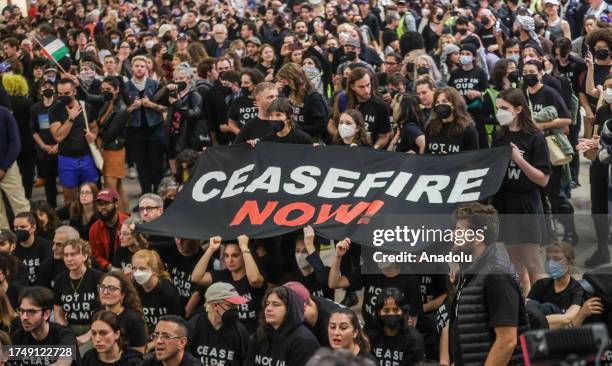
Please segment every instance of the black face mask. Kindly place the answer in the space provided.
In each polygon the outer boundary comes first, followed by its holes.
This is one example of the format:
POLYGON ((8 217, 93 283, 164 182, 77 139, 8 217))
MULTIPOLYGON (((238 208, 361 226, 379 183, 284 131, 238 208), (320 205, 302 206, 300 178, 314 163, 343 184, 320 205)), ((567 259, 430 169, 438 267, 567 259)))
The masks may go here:
POLYGON ((490 19, 487 17, 483 17, 481 20, 481 22, 483 26, 487 26, 490 22, 490 19))
POLYGON ((436 16, 436 20, 438 21, 442 21, 444 17, 444 15, 439 13, 436 16))
POLYGON ((54 90, 52 89, 46 89, 42 91, 42 95, 45 97, 50 98, 54 95, 54 90))
POLYGON ((402 17, 407 13, 404 11, 399 11, 398 13, 400 17, 402 17))
POLYGON ((508 76, 509 81, 513 83, 518 83, 519 81, 520 74, 518 69, 513 70, 508 76))
POLYGON ((241 95, 250 95, 250 91, 249 88, 245 87, 242 87, 241 90, 241 95))
POLYGON ((174 200, 172 199, 167 198, 163 200, 163 204, 165 210, 166 209, 172 204, 174 200))
POLYGON ((519 30, 515 30, 513 33, 513 34, 515 38, 519 38, 521 33, 520 32, 519 30))
POLYGON ((228 94, 232 94, 232 89, 230 87, 224 86, 223 85, 222 89, 224 93, 230 95, 228 94))
POLYGON ((128 42, 130 49, 133 50, 136 48, 136 43, 134 42, 128 42))
POLYGON ((30 236, 28 230, 24 230, 20 229, 14 231, 18 241, 19 243, 27 241, 30 236))
POLYGON ((527 86, 532 87, 539 83, 538 76, 539 75, 533 74, 527 74, 529 75, 524 75, 523 78, 524 81, 527 86))
POLYGON ((385 315, 380 317, 383 324, 385 326, 391 329, 394 329, 400 326, 402 322, 402 316, 400 315, 385 315))
POLYGON ((63 95, 65 96, 60 96, 57 98, 59 103, 64 106, 68 106, 71 102, 72 101, 72 97, 71 96, 67 96, 63 95))
POLYGON ((605 49, 599 49, 594 51, 594 55, 595 59, 600 60, 606 60, 609 56, 609 50, 605 49))
POLYGON ((291 88, 287 85, 285 85, 282 90, 282 93, 285 97, 289 97, 291 94, 291 88))
POLYGON ((105 101, 111 101, 113 99, 114 95, 112 92, 108 91, 104 91, 103 93, 102 91, 102 95, 105 101))
POLYGON ((446 104, 439 104, 434 107, 434 111, 437 115, 439 118, 444 119, 448 118, 452 113, 452 107, 446 104))
POLYGON ((413 73, 415 68, 415 64, 413 63, 408 63, 407 65, 406 63, 406 68, 409 73, 413 73))
POLYGON ((420 67, 416 69, 416 74, 419 75, 425 75, 429 73, 429 67, 420 67))
POLYGON ((459 29, 458 27, 457 31, 462 35, 465 35, 467 33, 467 29, 465 28, 463 28, 459 29))
POLYGON ((183 81, 179 82, 176 83, 176 84, 179 91, 182 91, 186 89, 187 87, 187 83, 183 81))
POLYGON ((350 52, 345 52, 345 56, 344 56, 346 61, 353 61, 355 60, 357 56, 356 52, 352 51, 348 51, 350 52))
POLYGON ((282 121, 271 121, 273 130, 275 133, 279 132, 283 130, 285 126, 285 123, 282 121))
POLYGON ((229 309, 224 312, 221 318, 222 318, 222 322, 224 326, 229 326, 233 325, 237 323, 239 318, 238 310, 236 309, 229 309))

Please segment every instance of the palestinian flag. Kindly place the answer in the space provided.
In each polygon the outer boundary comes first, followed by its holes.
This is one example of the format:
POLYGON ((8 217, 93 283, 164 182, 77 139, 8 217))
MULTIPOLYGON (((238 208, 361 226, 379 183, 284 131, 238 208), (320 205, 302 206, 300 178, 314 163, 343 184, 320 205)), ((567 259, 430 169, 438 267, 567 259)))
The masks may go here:
POLYGON ((43 52, 47 58, 54 62, 58 61, 69 54, 69 50, 67 47, 60 39, 53 36, 49 36, 41 41, 43 48, 43 52))

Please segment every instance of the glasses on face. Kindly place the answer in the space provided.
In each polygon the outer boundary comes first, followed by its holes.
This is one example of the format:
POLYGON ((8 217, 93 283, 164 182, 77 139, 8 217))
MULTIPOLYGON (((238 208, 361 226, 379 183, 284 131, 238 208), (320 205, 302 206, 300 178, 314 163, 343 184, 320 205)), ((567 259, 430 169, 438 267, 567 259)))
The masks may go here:
POLYGON ((119 288, 114 286, 99 285, 98 288, 99 292, 104 293, 104 292, 113 293, 119 290, 119 288))
POLYGON ((397 62, 389 61, 387 61, 383 62, 387 65, 394 66, 398 64, 397 62))
POLYGON ((81 195, 85 196, 86 195, 92 195, 92 192, 90 191, 81 191, 80 194, 81 195))
POLYGON ((164 342, 168 341, 169 340, 173 340, 182 338, 184 337, 178 336, 173 336, 169 334, 165 333, 161 333, 155 332, 150 335, 150 339, 151 341, 155 341, 158 339, 159 339, 164 342))
POLYGON ((151 212, 155 210, 161 208, 157 206, 147 206, 145 207, 139 207, 139 212, 151 212))
POLYGON ((20 316, 24 316, 24 315, 28 317, 32 317, 40 311, 42 311, 42 309, 36 309, 32 308, 28 309, 19 308, 18 307, 17 312, 20 316))

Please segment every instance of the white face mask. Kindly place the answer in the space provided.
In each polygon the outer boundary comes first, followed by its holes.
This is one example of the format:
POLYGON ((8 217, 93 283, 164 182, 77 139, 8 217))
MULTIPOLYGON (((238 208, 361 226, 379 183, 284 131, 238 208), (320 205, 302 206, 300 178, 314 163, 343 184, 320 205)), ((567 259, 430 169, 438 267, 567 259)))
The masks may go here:
POLYGON ((354 136, 356 132, 354 126, 346 124, 339 124, 338 129, 339 134, 341 138, 346 139, 350 138, 354 136))
POLYGON ((152 276, 152 272, 150 271, 145 271, 137 270, 133 272, 133 275, 135 280, 138 284, 142 285, 148 282, 152 276))
POLYGON ((236 55, 240 58, 243 58, 245 51, 242 49, 236 49, 235 51, 236 55))
POLYGON ((505 126, 509 125, 513 122, 514 118, 513 114, 509 111, 501 109, 497 109, 496 117, 500 125, 505 126))
POLYGON ((156 44, 156 41, 154 40, 147 40, 149 41, 145 42, 145 47, 148 51, 149 50, 156 44))
POLYGON ((608 103, 612 103, 612 88, 609 88, 603 91, 603 96, 604 100, 608 103))
POLYGON ((307 253, 296 253, 295 256, 297 264, 300 269, 304 269, 308 267, 310 267, 310 265, 306 259, 308 255, 307 253))

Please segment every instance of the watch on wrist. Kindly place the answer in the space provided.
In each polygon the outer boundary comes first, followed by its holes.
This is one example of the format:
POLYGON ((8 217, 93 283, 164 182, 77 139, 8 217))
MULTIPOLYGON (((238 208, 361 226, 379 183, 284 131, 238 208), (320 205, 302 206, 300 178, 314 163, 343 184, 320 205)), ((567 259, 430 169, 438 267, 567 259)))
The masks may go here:
POLYGON ((251 250, 247 248, 248 249, 244 249, 243 248, 242 253, 246 253, 251 254, 251 250))

